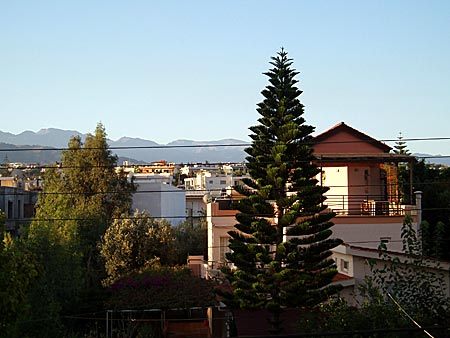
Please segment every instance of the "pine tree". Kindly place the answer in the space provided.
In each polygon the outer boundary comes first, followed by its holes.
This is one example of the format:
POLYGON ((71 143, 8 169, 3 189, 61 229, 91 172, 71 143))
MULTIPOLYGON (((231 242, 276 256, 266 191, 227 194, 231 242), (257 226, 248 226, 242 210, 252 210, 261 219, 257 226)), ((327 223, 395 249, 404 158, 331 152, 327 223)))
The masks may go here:
POLYGON ((236 231, 229 232, 231 253, 227 254, 228 261, 234 264, 236 270, 224 267, 223 270, 233 287, 233 292, 224 295, 228 306, 251 309, 266 309, 270 314, 271 333, 278 333, 282 331, 280 316, 283 307, 313 306, 323 301, 337 289, 328 285, 337 271, 330 250, 340 244, 340 240, 330 238, 334 213, 326 211, 324 194, 328 189, 319 185, 316 177, 320 172, 319 168, 313 164, 315 158, 310 144, 314 127, 305 124, 304 109, 298 98, 302 92, 295 86, 298 81, 294 78, 298 73, 291 67, 292 62, 283 48, 269 63, 274 67, 266 73, 270 83, 262 92, 264 100, 258 104, 259 124, 251 127, 252 145, 245 150, 248 154, 248 169, 251 179, 244 180, 249 189, 235 187, 246 196, 235 204, 239 212, 236 216, 236 231))
POLYGON ((410 152, 408 151, 406 143, 403 139, 402 133, 400 132, 397 138, 399 139, 395 142, 396 144, 394 147, 394 152, 395 154, 410 155, 410 152))
MULTIPOLYGON (((398 172, 397 176, 399 185, 398 186, 398 195, 399 193, 401 203, 411 203, 411 199, 412 197, 410 191, 409 165, 405 163, 397 163, 397 172, 398 172)), ((403 139, 402 133, 400 132, 394 148, 393 152, 398 155, 404 155, 409 156, 410 152, 408 151, 406 143, 403 139)))

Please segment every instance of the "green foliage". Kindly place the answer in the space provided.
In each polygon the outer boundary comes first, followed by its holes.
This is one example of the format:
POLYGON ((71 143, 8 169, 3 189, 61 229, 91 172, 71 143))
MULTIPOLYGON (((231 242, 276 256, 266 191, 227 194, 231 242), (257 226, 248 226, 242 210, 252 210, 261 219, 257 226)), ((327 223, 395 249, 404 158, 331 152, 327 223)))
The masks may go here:
POLYGON ((202 255, 204 258, 207 254, 207 225, 206 221, 204 217, 202 217, 199 223, 193 223, 189 220, 187 220, 183 223, 179 225, 174 228, 174 232, 176 244, 176 263, 181 265, 186 264, 189 255, 202 255))
MULTIPOLYGON (((439 259, 450 260, 450 168, 446 167, 439 167, 434 165, 428 164, 423 160, 413 163, 412 167, 413 179, 413 185, 414 191, 423 191, 422 206, 422 217, 426 222, 423 226, 423 232, 422 236, 424 254, 439 259)), ((410 189, 409 175, 411 168, 404 166, 399 168, 399 181, 404 193, 404 200, 409 201, 410 199, 409 193, 410 189)))
POLYGON ((445 281, 444 274, 439 263, 428 259, 421 255, 421 248, 415 231, 412 226, 412 222, 410 217, 406 215, 402 230, 402 235, 404 256, 395 256, 388 252, 384 244, 380 244, 380 257, 384 263, 380 266, 373 261, 371 263, 372 280, 374 285, 380 289, 383 295, 391 295, 405 310, 409 314, 420 323, 433 325, 438 324, 448 324, 450 304, 450 300, 447 295, 447 287, 445 281))
MULTIPOLYGON (((18 239, 14 240, 9 233, 1 233, 2 239, 0 243, 0 337, 13 337, 17 336, 18 322, 28 316, 30 309, 28 295, 34 281, 40 272, 40 268, 36 256, 24 246, 22 241, 18 239)), ((3 214, 0 209, 0 220, 3 214)))
MULTIPOLYGON (((450 325, 450 301, 447 295, 447 289, 442 271, 438 263, 427 259, 420 255, 420 245, 410 217, 406 217, 402 229, 403 250, 405 254, 393 254, 387 251, 384 243, 380 244, 380 261, 373 260, 369 262, 372 275, 366 277, 365 282, 359 286, 358 294, 355 298, 356 307, 350 306, 344 299, 334 297, 314 308, 310 308, 303 313, 298 324, 299 331, 303 333, 314 333, 320 337, 320 333, 333 332, 335 337, 425 337, 424 332, 420 330, 414 333, 411 329, 417 328, 405 312, 423 327, 442 326, 450 325), (401 329, 409 329, 402 332, 401 329)), ((432 330, 436 337, 447 336, 448 332, 444 330, 432 330)))
POLYGON ((324 197, 327 188, 319 186, 315 176, 321 171, 311 162, 315 159, 310 143, 314 127, 305 124, 303 116, 303 106, 297 97, 302 93, 296 86, 298 72, 291 68, 292 60, 287 57, 287 53, 282 49, 272 61, 273 68, 266 73, 270 83, 262 92, 265 100, 258 104, 259 124, 250 128, 252 144, 247 150, 248 171, 252 179, 243 181, 253 190, 240 187, 235 188, 247 197, 235 203, 238 210, 236 230, 231 232, 230 248, 232 252, 227 255, 227 259, 238 269, 234 270, 224 267, 223 271, 233 286, 233 294, 225 294, 227 305, 243 308, 266 308, 271 314, 272 333, 281 332, 280 314, 285 306, 305 306, 318 304, 337 290, 327 286, 336 272, 334 262, 330 259, 331 249, 340 244, 340 240, 330 239, 333 213, 325 212, 324 197))
POLYGON ((151 269, 138 273, 133 273, 118 280, 109 287, 111 295, 108 299, 107 307, 111 309, 165 309, 199 307, 204 307, 215 305, 214 283, 210 280, 205 280, 191 275, 190 269, 175 267, 163 267, 155 269, 151 269))
POLYGON ((5 214, 0 208, 0 228, 2 233, 6 231, 5 222, 5 214))
POLYGON ((108 277, 104 281, 104 285, 109 285, 120 278, 133 272, 137 272, 156 266, 169 264, 173 262, 175 249, 175 242, 174 231, 170 223, 165 220, 153 220, 148 213, 136 211, 132 218, 123 215, 124 218, 114 220, 113 224, 108 228, 100 245, 100 253, 105 261, 105 266, 108 277))
POLYGON ((421 225, 422 240, 423 254, 426 256, 440 258, 448 257, 449 244, 447 243, 448 239, 448 226, 444 222, 438 221, 433 227, 427 221, 423 221, 421 225))
POLYGON ((326 337, 325 333, 333 333, 333 337, 361 338, 359 337, 383 338, 411 337, 410 331, 403 335, 396 329, 403 328, 411 328, 412 324, 406 320, 395 305, 384 299, 376 288, 371 287, 363 292, 366 297, 365 301, 357 307, 350 306, 345 300, 339 297, 330 298, 328 302, 321 304, 313 309, 309 309, 302 314, 298 323, 298 330, 303 333, 312 333, 319 337, 321 333, 326 337), (394 329, 394 332, 389 333, 388 329, 394 329))
POLYGON ((79 137, 73 137, 69 142, 68 149, 62 153, 62 163, 52 168, 47 168, 43 180, 43 191, 39 196, 36 206, 36 216, 25 235, 27 246, 37 256, 42 269, 30 292, 31 316, 25 331, 31 336, 59 337, 64 328, 59 319, 62 314, 71 314, 76 311, 85 312, 96 310, 99 306, 98 298, 101 288, 101 280, 105 277, 104 264, 98 252, 98 243, 116 216, 129 212, 135 188, 133 184, 128 182, 125 173, 115 171, 117 158, 110 151, 106 141, 106 134, 103 126, 99 123, 93 135, 87 135, 84 145, 79 137))
POLYGON ((410 155, 410 152, 408 151, 406 143, 403 139, 402 133, 400 131, 398 138, 397 142, 396 140, 396 144, 394 147, 394 152, 395 154, 410 155))

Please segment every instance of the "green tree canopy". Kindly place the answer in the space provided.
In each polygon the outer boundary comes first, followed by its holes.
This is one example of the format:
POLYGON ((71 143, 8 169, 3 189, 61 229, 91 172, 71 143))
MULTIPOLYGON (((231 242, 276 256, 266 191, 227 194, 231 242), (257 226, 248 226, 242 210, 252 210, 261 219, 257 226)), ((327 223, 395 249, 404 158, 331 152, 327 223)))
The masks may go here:
MULTIPOLYGON (((34 305, 33 313, 41 316, 58 316, 58 312, 69 313, 76 310, 77 305, 86 306, 96 299, 92 292, 101 288, 100 282, 105 277, 104 266, 98 251, 98 244, 108 227, 116 217, 130 211, 135 186, 127 180, 125 173, 115 171, 117 157, 112 154, 106 140, 106 133, 102 124, 98 124, 93 135, 89 134, 83 144, 78 135, 70 139, 67 150, 62 152, 62 161, 54 167, 46 169, 43 179, 43 190, 39 195, 36 207, 36 215, 29 228, 27 242, 31 250, 37 253, 43 266, 42 273, 33 287, 31 298, 34 305)), ((45 324, 44 329, 51 327, 45 324)))
MULTIPOLYGON (((450 168, 429 163, 428 164, 424 159, 414 162, 407 166, 399 166, 399 180, 404 192, 410 192, 411 186, 409 176, 412 170, 412 179, 413 191, 420 191, 423 193, 422 198, 422 218, 424 222, 421 226, 422 249, 424 255, 446 260, 450 260, 450 168)), ((407 193, 405 198, 408 202, 410 197, 407 193)))
POLYGON ((189 219, 174 228, 174 233, 176 241, 176 263, 181 265, 186 264, 189 255, 201 255, 205 257, 207 254, 207 225, 205 217, 201 217, 199 222, 193 222, 189 219))
POLYGON ((250 128, 251 132, 252 145, 245 150, 248 154, 248 169, 251 179, 243 180, 249 188, 235 187, 247 197, 236 203, 238 209, 236 231, 231 231, 230 247, 232 252, 227 254, 228 261, 234 264, 236 270, 227 268, 223 269, 233 287, 233 293, 224 296, 228 305, 243 308, 266 308, 271 314, 272 333, 277 333, 282 331, 279 316, 284 306, 305 306, 314 305, 326 299, 335 289, 328 286, 336 272, 330 249, 340 244, 340 240, 330 238, 334 213, 326 211, 324 194, 328 189, 319 185, 316 177, 321 171, 315 164, 311 142, 314 127, 305 124, 304 109, 298 97, 302 93, 296 86, 298 72, 292 68, 292 60, 287 56, 287 52, 282 49, 270 62, 273 67, 266 74, 269 78, 269 83, 262 93, 264 100, 258 104, 259 124, 250 128))
POLYGON ((108 277, 104 282, 105 285, 109 285, 120 278, 133 272, 139 272, 152 267, 161 265, 166 265, 172 263, 175 258, 175 242, 174 231, 170 223, 165 220, 158 220, 152 219, 148 213, 136 211, 132 217, 126 217, 126 215, 121 219, 116 219, 113 223, 107 230, 100 245, 100 254, 104 258, 106 270, 108 277))
POLYGON ((427 336, 424 330, 418 330, 417 324, 425 328, 434 337, 440 337, 449 336, 446 328, 450 321, 448 287, 445 281, 447 273, 440 265, 438 261, 431 260, 421 255, 420 243, 413 227, 411 217, 407 216, 404 220, 402 230, 403 254, 395 254, 388 251, 385 243, 380 243, 379 252, 380 259, 372 259, 368 261, 371 272, 359 286, 358 290, 352 302, 358 306, 351 305, 342 298, 333 297, 326 303, 306 312, 298 324, 298 328, 303 333, 313 333, 318 336, 324 332, 336 332, 335 336, 344 337, 423 337, 427 336), (342 331, 342 336, 336 333, 342 331))
MULTIPOLYGON (((23 241, 19 239, 13 239, 9 233, 4 232, 0 232, 1 241, 0 242, 0 337, 12 337, 16 336, 17 325, 18 321, 23 320, 28 317, 30 309, 28 295, 32 285, 39 274, 40 268, 36 255, 34 254, 23 245, 23 241)), ((2 226, 2 221, 4 218, 4 214, 0 209, 0 226, 2 226)))
POLYGON ((44 226, 61 232, 61 237, 69 236, 77 239, 89 272, 99 267, 94 266, 94 260, 97 244, 115 217, 130 211, 135 188, 133 184, 128 182, 125 173, 116 171, 117 157, 112 154, 107 143, 105 130, 102 124, 98 124, 93 135, 88 134, 83 145, 79 136, 75 136, 69 141, 68 149, 62 152, 62 164, 58 167, 47 170, 44 177, 44 191, 39 197, 36 207, 36 221, 31 224, 29 236, 32 238, 44 226))

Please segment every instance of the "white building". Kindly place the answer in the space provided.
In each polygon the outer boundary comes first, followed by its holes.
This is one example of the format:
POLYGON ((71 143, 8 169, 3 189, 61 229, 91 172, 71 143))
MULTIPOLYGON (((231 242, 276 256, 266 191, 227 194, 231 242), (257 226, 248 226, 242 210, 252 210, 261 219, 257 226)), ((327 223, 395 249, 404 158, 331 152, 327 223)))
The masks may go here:
POLYGON ((235 176, 232 171, 220 171, 218 172, 202 170, 196 173, 195 176, 187 178, 186 177, 184 181, 186 190, 190 190, 203 191, 206 195, 207 193, 213 198, 231 194, 230 193, 230 189, 236 185, 241 184, 243 178, 248 176, 235 176))
POLYGON ((133 197, 133 209, 141 211, 147 211, 153 218, 164 218, 175 226, 186 220, 186 197, 185 190, 177 188, 171 184, 172 176, 168 174, 160 174, 156 175, 150 174, 136 174, 130 173, 130 178, 134 177, 134 182, 137 186, 137 190, 133 197))
POLYGON ((214 165, 202 165, 186 166, 180 170, 181 173, 193 175, 184 179, 184 186, 186 190, 186 215, 193 220, 193 222, 206 215, 207 203, 217 198, 221 198, 229 196, 233 193, 233 186, 242 184, 242 179, 250 176, 242 175, 246 173, 246 169, 244 164, 227 164, 222 166, 214 165))
MULTIPOLYGON (((378 268, 382 268, 387 262, 381 258, 377 249, 347 244, 339 246, 333 250, 333 258, 336 262, 338 273, 336 283, 340 284, 344 287, 340 292, 340 296, 344 298, 351 304, 357 306, 362 299, 359 290, 360 286, 364 285, 368 276, 372 276, 372 272, 368 262, 370 261, 378 268)), ((438 276, 442 277, 443 285, 441 285, 443 295, 450 296, 450 276, 448 272, 450 268, 450 262, 431 259, 424 259, 425 266, 419 267, 414 265, 413 261, 417 259, 402 253, 389 251, 389 253, 392 259, 397 259, 406 266, 410 265, 411 269, 421 269, 429 273, 433 273, 438 276)))

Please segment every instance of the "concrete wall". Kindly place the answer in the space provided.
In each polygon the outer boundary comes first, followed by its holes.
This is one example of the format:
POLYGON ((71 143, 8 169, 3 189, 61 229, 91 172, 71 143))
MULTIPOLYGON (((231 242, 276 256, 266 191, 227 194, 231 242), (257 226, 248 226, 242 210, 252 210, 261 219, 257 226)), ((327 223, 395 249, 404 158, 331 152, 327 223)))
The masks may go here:
POLYGON ((233 227, 236 223, 235 215, 237 211, 235 210, 219 210, 219 203, 207 203, 207 216, 208 238, 208 264, 213 268, 217 268, 221 264, 222 260, 220 256, 220 238, 225 237, 229 238, 228 231, 233 230, 237 230, 233 227))
POLYGON ((381 240, 387 240, 389 249, 395 251, 401 251, 402 247, 401 238, 401 230, 404 218, 404 216, 347 216, 339 216, 332 219, 334 225, 332 228, 333 233, 332 237, 341 239, 346 243, 376 249, 379 245, 381 240))
POLYGON ((164 218, 175 226, 186 220, 186 202, 185 191, 169 184, 165 184, 154 182, 137 182, 137 190, 133 197, 133 209, 137 209, 140 211, 146 211, 153 217, 160 218, 164 218))
POLYGON ((322 173, 320 179, 321 184, 330 188, 324 195, 328 197, 325 203, 329 206, 328 207, 337 213, 346 213, 348 209, 348 166, 340 166, 338 167, 322 167, 322 173))

